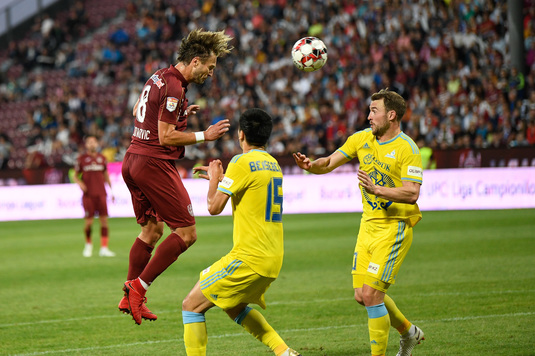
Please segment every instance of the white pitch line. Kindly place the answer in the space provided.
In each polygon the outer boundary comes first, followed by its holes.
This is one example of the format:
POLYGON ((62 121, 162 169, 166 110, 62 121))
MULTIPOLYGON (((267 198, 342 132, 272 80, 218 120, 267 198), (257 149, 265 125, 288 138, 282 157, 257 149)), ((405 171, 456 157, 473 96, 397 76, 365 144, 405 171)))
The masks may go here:
MULTIPOLYGON (((117 313, 113 315, 106 315, 82 317, 77 318, 59 319, 44 320, 29 322, 20 322, 16 323, 0 324, 0 328, 23 326, 57 323, 74 322, 91 320, 115 318, 125 317, 117 313)), ((472 296, 480 296, 498 294, 524 294, 535 293, 535 289, 533 290, 519 290, 497 291, 473 292, 457 292, 435 293, 411 294, 411 297, 417 296, 418 297, 454 296, 463 296, 467 297, 472 296)), ((325 299, 305 300, 277 301, 267 302, 268 306, 283 305, 289 305, 313 303, 343 302, 345 301, 353 303, 355 302, 351 294, 347 296, 349 297, 325 299)), ((176 313, 180 310, 175 309, 173 310, 162 310, 158 311, 158 314, 176 313)), ((406 297, 402 295, 399 295, 394 298, 399 299, 406 297)))
MULTIPOLYGON (((183 343, 183 338, 172 339, 151 341, 112 345, 97 347, 71 349, 48 351, 19 354, 13 356, 31 356, 53 354, 102 350, 135 346, 142 345, 166 343, 176 342, 183 343)), ((535 312, 526 312, 522 313, 497 314, 489 315, 469 316, 448 318, 433 320, 415 320, 415 322, 428 324, 435 323, 458 321, 464 321, 482 319, 527 316, 535 315, 535 312)), ((362 324, 340 325, 311 328, 288 329, 278 331, 281 333, 311 332, 358 327, 363 327, 369 325, 366 323, 360 323, 362 324)), ((218 339, 223 338, 244 336, 243 332, 239 333, 214 335, 210 335, 208 339, 218 339)))

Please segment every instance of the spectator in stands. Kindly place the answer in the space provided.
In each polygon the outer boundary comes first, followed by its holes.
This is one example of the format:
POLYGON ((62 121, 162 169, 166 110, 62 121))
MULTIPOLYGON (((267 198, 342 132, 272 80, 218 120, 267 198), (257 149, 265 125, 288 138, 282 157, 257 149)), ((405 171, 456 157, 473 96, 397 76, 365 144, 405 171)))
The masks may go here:
MULTIPOLYGON (((483 145, 492 134, 505 109, 510 111, 514 127, 519 119, 526 123, 526 137, 529 143, 529 110, 526 102, 535 90, 535 22, 531 7, 525 7, 524 31, 527 63, 526 73, 521 73, 510 65, 506 42, 507 3, 503 2, 419 2, 414 0, 389 4, 388 11, 364 2, 356 6, 334 2, 306 7, 298 2, 261 2, 256 6, 236 0, 201 5, 197 2, 153 2, 129 1, 123 11, 103 12, 101 29, 110 28, 103 38, 89 26, 97 22, 89 19, 84 2, 78 1, 62 15, 38 18, 27 37, 11 45, 0 63, 0 102, 28 102, 25 93, 39 61, 63 70, 51 72, 46 68, 43 78, 46 90, 38 96, 49 106, 63 105, 57 91, 66 93, 83 86, 87 98, 96 98, 77 119, 82 122, 93 121, 91 113, 116 105, 126 117, 131 107, 124 99, 112 103, 112 98, 123 98, 121 92, 140 92, 137 88, 162 63, 170 61, 175 40, 194 27, 223 28, 237 39, 237 50, 222 63, 228 70, 218 72, 212 80, 187 94, 197 101, 207 96, 205 115, 219 107, 228 107, 227 114, 237 120, 236 113, 247 107, 280 105, 288 138, 275 138, 277 150, 287 155, 292 150, 325 149, 340 139, 337 135, 321 135, 339 125, 363 129, 370 93, 387 84, 406 97, 410 110, 420 117, 420 131, 429 146, 448 117, 444 110, 451 105, 460 117, 462 126, 452 139, 441 133, 440 148, 452 148, 475 120, 477 132, 484 131, 483 145), (293 67, 288 55, 295 38, 308 34, 310 30, 323 39, 329 49, 329 62, 319 71, 304 75, 293 67), (121 63, 114 49, 101 61, 97 55, 102 39, 109 39, 120 45, 120 53, 129 60, 121 63), (309 116, 318 110, 322 101, 333 108, 336 120, 327 119, 311 122, 309 116), (382 57, 388 52, 388 68, 384 75, 373 60, 382 57), (491 131, 487 125, 489 119, 493 124, 491 131), (125 33, 131 40, 125 44, 125 33), (89 41, 81 43, 83 35, 89 41), (108 24, 113 17, 114 25, 108 24)), ((222 154, 223 145, 200 147, 196 155, 222 154)), ((92 126, 85 125, 80 133, 83 137, 92 126)), ((409 122, 405 123, 408 133, 415 132, 409 122)), ((14 128, 22 122, 13 118, 14 128)), ((117 6, 113 1, 105 6, 117 6)), ((72 109, 67 107, 66 118, 72 109)))

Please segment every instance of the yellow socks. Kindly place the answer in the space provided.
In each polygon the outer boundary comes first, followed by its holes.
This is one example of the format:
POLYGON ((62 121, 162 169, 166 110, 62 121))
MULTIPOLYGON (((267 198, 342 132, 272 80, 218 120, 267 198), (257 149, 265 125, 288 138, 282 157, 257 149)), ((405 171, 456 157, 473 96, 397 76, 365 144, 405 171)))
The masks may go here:
POLYGON ((395 303, 392 298, 385 294, 384 299, 384 303, 389 315, 392 327, 396 328, 401 335, 406 334, 409 330, 412 324, 406 318, 397 307, 395 303))
POLYGON ((249 307, 247 307, 235 318, 235 322, 239 324, 247 331, 257 339, 266 345, 278 356, 280 356, 288 347, 274 329, 270 326, 261 313, 256 310, 249 307))
POLYGON ((390 322, 389 314, 384 303, 366 307, 368 314, 368 322, 370 342, 372 355, 384 355, 386 351, 388 341, 390 322))
POLYGON ((184 340, 187 356, 206 356, 207 334, 204 314, 186 311, 182 311, 184 330, 184 340))

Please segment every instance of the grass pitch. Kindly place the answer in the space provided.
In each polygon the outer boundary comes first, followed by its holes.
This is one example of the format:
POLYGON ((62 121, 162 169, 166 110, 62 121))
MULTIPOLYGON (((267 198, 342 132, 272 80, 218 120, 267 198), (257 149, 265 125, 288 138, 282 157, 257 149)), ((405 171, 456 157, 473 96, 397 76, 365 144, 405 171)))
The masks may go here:
MULTIPOLYGON (((159 316, 158 320, 137 326, 132 319, 117 310, 127 269, 129 248, 139 231, 134 219, 110 219, 110 249, 118 253, 116 258, 98 258, 98 238, 94 237, 96 257, 83 258, 83 220, 28 221, 0 223, 0 354, 15 355, 185 355, 182 336, 181 301, 196 282, 200 271, 230 250, 232 241, 231 217, 199 217, 197 221, 199 239, 196 244, 156 280, 148 292, 149 308, 159 316)), ((414 355, 535 355, 535 210, 423 212, 424 218, 415 228, 413 245, 397 279, 389 292, 405 315, 424 330, 427 339, 414 350, 414 355)), ((315 215, 288 215, 284 217, 286 254, 281 275, 268 291, 266 297, 268 308, 262 313, 288 344, 306 356, 332 356, 369 355, 366 310, 353 300, 350 271, 360 214, 319 214, 315 215)), ((209 337, 208 355, 270 355, 269 350, 232 321, 219 309, 215 308, 206 313, 209 337)), ((387 355, 395 355, 398 347, 398 335, 392 328, 387 355)), ((96 237, 99 231, 97 221, 93 229, 96 237)))

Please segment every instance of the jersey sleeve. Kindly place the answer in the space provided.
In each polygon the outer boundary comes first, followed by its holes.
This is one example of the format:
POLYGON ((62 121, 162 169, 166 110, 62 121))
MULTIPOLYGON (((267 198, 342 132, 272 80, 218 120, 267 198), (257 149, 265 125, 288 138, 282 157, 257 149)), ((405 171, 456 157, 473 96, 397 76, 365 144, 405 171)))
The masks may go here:
POLYGON ((171 124, 176 125, 180 117, 183 107, 185 103, 185 93, 179 82, 177 86, 169 83, 163 87, 168 90, 161 89, 162 95, 160 103, 159 116, 159 120, 171 124))
POLYGON ((360 131, 350 136, 346 141, 337 151, 341 153, 343 155, 348 159, 352 159, 356 157, 360 141, 362 140, 362 136, 360 133, 363 131, 360 131))
POLYGON ((401 181, 410 181, 422 184, 423 178, 423 172, 421 156, 419 151, 410 150, 407 154, 403 155, 404 158, 401 163, 401 181))
POLYGON ((79 174, 82 172, 82 155, 79 155, 76 161, 75 166, 75 171, 78 175, 79 174))
POLYGON ((218 190, 230 196, 234 196, 244 189, 247 183, 248 179, 248 175, 244 168, 239 165, 235 163, 230 163, 223 179, 218 186, 218 190))

